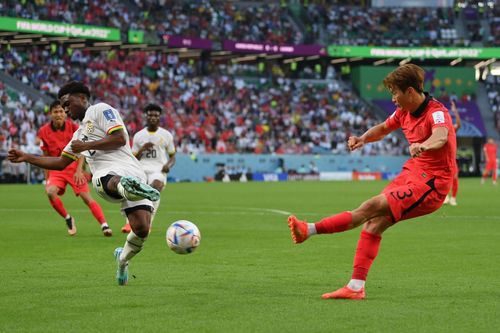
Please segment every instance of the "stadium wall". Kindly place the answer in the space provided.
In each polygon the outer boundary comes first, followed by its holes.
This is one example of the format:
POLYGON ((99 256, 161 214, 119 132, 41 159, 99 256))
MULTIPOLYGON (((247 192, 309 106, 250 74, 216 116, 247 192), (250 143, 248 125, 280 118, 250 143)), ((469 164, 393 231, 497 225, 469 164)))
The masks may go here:
POLYGON ((368 156, 346 155, 254 155, 232 154, 207 154, 193 155, 177 153, 176 158, 176 164, 169 175, 170 181, 202 181, 213 178, 224 169, 226 172, 259 174, 302 173, 310 173, 312 163, 316 166, 318 171, 323 173, 336 172, 352 173, 353 171, 370 172, 398 173, 408 157, 402 156, 368 156))

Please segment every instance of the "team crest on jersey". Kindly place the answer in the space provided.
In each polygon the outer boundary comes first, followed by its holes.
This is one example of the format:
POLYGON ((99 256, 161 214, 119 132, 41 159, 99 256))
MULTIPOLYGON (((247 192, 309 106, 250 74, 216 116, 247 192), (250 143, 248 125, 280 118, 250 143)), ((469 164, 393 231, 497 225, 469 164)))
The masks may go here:
POLYGON ((89 134, 94 132, 94 126, 92 122, 91 121, 87 121, 86 126, 86 132, 89 133, 89 134))

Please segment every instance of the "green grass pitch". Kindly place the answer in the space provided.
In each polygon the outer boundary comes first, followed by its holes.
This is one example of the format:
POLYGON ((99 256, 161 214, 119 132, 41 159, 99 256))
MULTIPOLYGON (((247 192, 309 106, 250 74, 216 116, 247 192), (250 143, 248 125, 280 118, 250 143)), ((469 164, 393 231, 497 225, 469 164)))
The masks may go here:
POLYGON ((350 278, 353 256, 360 229, 338 234, 317 236, 300 245, 292 244, 286 222, 288 211, 309 221, 359 206, 362 201, 380 192, 386 182, 327 182, 168 184, 163 193, 161 206, 145 248, 130 264, 130 281, 127 287, 119 287, 115 280, 114 248, 123 245, 125 237, 118 232, 123 222, 118 206, 100 201, 115 235, 111 238, 103 238, 97 224, 84 205, 69 189, 63 199, 67 208, 76 217, 78 233, 75 237, 68 237, 63 220, 51 209, 41 186, 0 185, 1 266, 0 285, 0 332, 498 332, 500 328, 500 188, 488 183, 481 186, 478 179, 461 179, 457 207, 445 206, 432 215, 402 222, 384 233, 379 255, 371 269, 367 284, 367 299, 363 301, 322 300, 319 295, 343 286, 350 278), (168 225, 179 218, 196 222, 202 233, 201 245, 193 254, 182 256, 171 252, 166 245, 164 235, 168 225))

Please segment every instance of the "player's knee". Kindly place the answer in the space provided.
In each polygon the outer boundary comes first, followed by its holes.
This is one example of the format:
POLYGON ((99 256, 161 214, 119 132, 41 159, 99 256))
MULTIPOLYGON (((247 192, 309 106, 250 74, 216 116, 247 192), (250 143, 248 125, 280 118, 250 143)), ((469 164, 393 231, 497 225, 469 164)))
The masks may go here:
POLYGON ((368 200, 361 204, 361 205, 358 209, 361 214, 367 219, 382 215, 384 213, 385 209, 385 204, 381 197, 382 196, 377 196, 368 200))
POLYGON ((58 191, 52 188, 48 188, 46 191, 46 193, 47 195, 50 200, 54 200, 57 196, 58 191))
POLYGON ((392 226, 392 222, 391 221, 388 217, 384 216, 379 216, 381 217, 374 218, 364 224, 363 229, 364 230, 369 233, 377 235, 381 235, 385 230, 391 226, 392 226))
POLYGON ((152 182, 151 186, 160 192, 163 190, 164 184, 164 183, 158 180, 156 180, 152 182))
POLYGON ((134 228, 133 229, 134 233, 139 237, 144 239, 148 237, 149 233, 150 230, 149 225, 145 225, 141 224, 142 225, 137 226, 134 228))

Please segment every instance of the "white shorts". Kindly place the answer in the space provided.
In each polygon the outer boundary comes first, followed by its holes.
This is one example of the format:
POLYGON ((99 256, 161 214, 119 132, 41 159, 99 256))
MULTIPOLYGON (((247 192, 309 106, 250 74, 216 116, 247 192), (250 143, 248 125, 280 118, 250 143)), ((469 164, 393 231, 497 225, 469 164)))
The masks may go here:
POLYGON ((105 191, 102 185, 100 178, 109 175, 116 175, 123 176, 121 175, 133 176, 141 180, 144 184, 146 180, 146 174, 141 170, 134 170, 130 169, 124 170, 117 169, 112 171, 99 172, 99 171, 94 174, 92 180, 93 186, 96 191, 101 197, 110 202, 115 203, 121 203, 121 210, 123 215, 125 215, 124 211, 125 209, 139 206, 143 205, 150 206, 153 210, 153 203, 149 200, 145 199, 137 201, 131 201, 123 199, 119 199, 111 196, 107 193, 105 191))
POLYGON ((167 181, 166 174, 158 171, 146 171, 147 181, 147 182, 150 186, 155 180, 161 181, 165 185, 167 181))

